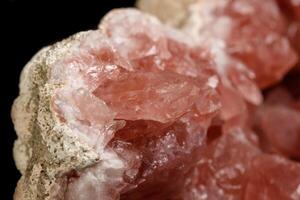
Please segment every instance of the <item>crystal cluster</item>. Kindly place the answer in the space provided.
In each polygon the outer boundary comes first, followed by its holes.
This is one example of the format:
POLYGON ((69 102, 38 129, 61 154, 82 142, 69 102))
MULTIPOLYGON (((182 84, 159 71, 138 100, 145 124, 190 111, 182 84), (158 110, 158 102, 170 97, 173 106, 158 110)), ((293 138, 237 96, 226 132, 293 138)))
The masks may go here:
POLYGON ((19 200, 51 199, 62 200, 135 200, 139 199, 160 200, 253 200, 300 200, 300 142, 300 75, 296 69, 298 57, 295 35, 291 36, 292 23, 297 22, 297 7, 293 1, 257 0, 183 0, 176 2, 164 0, 147 2, 141 0, 138 5, 144 10, 155 14, 172 27, 165 25, 155 17, 135 9, 124 9, 112 11, 103 18, 97 30, 80 33, 62 42, 43 50, 25 67, 21 79, 21 92, 13 107, 13 118, 18 136, 14 149, 16 164, 23 175, 18 184, 14 199, 19 200), (162 15, 160 9, 165 10, 166 14, 162 15))

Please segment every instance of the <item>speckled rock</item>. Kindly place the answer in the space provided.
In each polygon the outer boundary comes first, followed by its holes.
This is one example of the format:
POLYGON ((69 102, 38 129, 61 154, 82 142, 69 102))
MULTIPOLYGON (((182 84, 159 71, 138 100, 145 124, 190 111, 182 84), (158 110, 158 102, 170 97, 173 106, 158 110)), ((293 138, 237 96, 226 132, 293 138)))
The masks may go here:
POLYGON ((15 100, 12 112, 12 117, 18 137, 14 146, 14 156, 16 164, 22 175, 15 192, 14 199, 19 200, 35 199, 40 200, 55 198, 56 188, 60 181, 59 177, 69 173, 71 169, 80 169, 99 161, 99 155, 87 145, 80 142, 72 133, 70 128, 58 122, 57 118, 53 114, 51 109, 50 100, 52 92, 55 88, 60 87, 59 85, 52 85, 48 83, 48 79, 51 65, 61 58, 67 55, 72 47, 79 41, 86 37, 89 32, 81 32, 53 46, 44 48, 38 53, 32 59, 25 67, 21 75, 20 88, 20 96, 15 100))

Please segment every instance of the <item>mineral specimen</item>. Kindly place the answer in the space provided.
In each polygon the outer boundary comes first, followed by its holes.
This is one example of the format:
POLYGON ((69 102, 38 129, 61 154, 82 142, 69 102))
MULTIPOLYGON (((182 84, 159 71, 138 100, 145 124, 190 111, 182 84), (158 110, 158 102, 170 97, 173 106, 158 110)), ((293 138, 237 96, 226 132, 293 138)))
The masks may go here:
POLYGON ((218 78, 211 66, 208 54, 193 44, 179 32, 164 27, 154 18, 137 11, 130 10, 114 11, 106 16, 100 25, 99 30, 82 33, 49 49, 43 50, 25 69, 22 76, 21 93, 14 106, 14 117, 19 139, 16 143, 15 151, 18 166, 25 175, 19 183, 15 199, 116 199, 120 197, 137 198, 150 194, 156 197, 167 197, 180 187, 185 174, 198 160, 199 152, 205 145, 206 132, 212 118, 221 106, 216 89, 218 85, 218 78), (161 189, 154 192, 157 185, 161 185, 161 189), (137 29, 127 29, 132 26, 140 27, 137 29), (173 179, 173 185, 166 184, 173 179))
POLYGON ((267 200, 300 200, 300 148, 300 107, 299 72, 292 71, 281 81, 297 62, 297 55, 289 41, 287 21, 275 1, 271 0, 159 0, 141 0, 137 6, 158 16, 162 21, 176 28, 165 25, 153 16, 134 9, 123 9, 111 11, 102 20, 97 30, 82 32, 52 46, 42 49, 25 67, 21 76, 20 95, 14 103, 12 115, 18 137, 13 148, 16 164, 22 175, 15 192, 14 200, 137 200, 141 199, 158 200, 267 200), (279 82, 279 86, 261 92, 265 88, 271 86, 279 82))

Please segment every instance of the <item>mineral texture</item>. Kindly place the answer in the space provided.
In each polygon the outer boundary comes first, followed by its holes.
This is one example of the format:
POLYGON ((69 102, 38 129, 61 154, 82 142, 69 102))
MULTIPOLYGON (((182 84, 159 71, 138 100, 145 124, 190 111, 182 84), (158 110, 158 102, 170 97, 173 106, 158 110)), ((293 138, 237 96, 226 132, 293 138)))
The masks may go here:
POLYGON ((126 198, 139 198, 143 196, 167 198, 181 187, 185 175, 199 159, 200 152, 205 146, 206 133, 211 121, 221 106, 217 90, 219 79, 212 66, 211 59, 206 51, 194 45, 180 32, 166 28, 155 18, 132 9, 112 11, 104 18, 98 30, 80 33, 61 43, 43 50, 25 67, 21 80, 21 93, 14 106, 13 116, 19 138, 15 145, 15 155, 17 166, 24 175, 18 184, 15 199, 111 199, 126 198), (134 30, 129 27, 139 27, 134 30))
POLYGON ((22 176, 18 183, 14 197, 15 200, 221 200, 300 200, 300 80, 299 72, 290 70, 296 65, 298 57, 289 32, 291 22, 287 20, 287 7, 281 1, 261 0, 140 0, 137 5, 143 10, 156 15, 162 22, 153 16, 134 9, 123 9, 111 11, 102 20, 97 30, 82 32, 52 46, 42 49, 25 67, 21 75, 20 94, 13 106, 12 115, 18 137, 14 146, 14 158, 22 176))

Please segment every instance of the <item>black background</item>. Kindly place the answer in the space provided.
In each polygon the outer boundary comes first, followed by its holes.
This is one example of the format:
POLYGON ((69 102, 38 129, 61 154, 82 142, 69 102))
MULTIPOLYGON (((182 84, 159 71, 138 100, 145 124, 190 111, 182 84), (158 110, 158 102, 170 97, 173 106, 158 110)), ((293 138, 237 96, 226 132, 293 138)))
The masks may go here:
POLYGON ((1 0, 0 11, 1 15, 1 22, 0 26, 1 38, 0 42, 1 54, 0 74, 1 86, 0 102, 1 108, 0 112, 1 148, 0 155, 1 177, 1 189, 0 200, 10 200, 12 198, 16 183, 20 176, 15 167, 12 155, 12 149, 13 143, 16 137, 11 120, 10 115, 11 106, 18 93, 18 83, 20 73, 23 67, 39 49, 69 36, 77 32, 96 28, 102 16, 110 10, 114 8, 134 6, 134 0, 121 0, 69 1, 40 0, 35 2, 26 0, 1 0))

